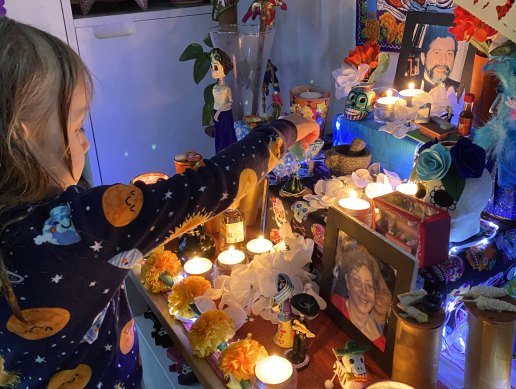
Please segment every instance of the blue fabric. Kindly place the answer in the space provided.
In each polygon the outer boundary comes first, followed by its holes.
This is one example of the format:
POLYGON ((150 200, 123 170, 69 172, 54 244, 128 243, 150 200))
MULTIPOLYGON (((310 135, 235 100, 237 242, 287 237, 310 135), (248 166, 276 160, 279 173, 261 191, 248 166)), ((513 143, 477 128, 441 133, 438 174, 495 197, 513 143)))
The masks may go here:
MULTIPOLYGON (((223 111, 219 113, 218 120, 214 120, 215 134, 215 145, 216 153, 218 153, 224 149, 231 144, 237 141, 234 126, 234 122, 232 113, 231 109, 227 111, 223 111)), ((214 115, 216 112, 214 109, 214 115)))
POLYGON ((351 121, 346 119, 342 116, 337 115, 334 121, 333 138, 333 145, 350 144, 354 138, 360 138, 365 142, 367 147, 372 152, 372 162, 379 162, 382 168, 398 173, 401 178, 406 179, 409 177, 412 169, 415 152, 419 143, 408 137, 402 139, 398 139, 387 133, 379 131, 381 124, 375 122, 373 116, 361 121, 351 121))
POLYGON ((255 130, 241 141, 231 145, 196 171, 189 169, 184 173, 150 185, 138 182, 134 185, 117 184, 85 190, 73 185, 61 195, 43 204, 26 205, 0 217, 2 225, 10 223, 0 236, 0 244, 13 288, 24 317, 30 323, 25 325, 15 319, 4 297, 0 295, 0 354, 4 359, 4 370, 19 374, 21 388, 45 388, 52 382, 51 387, 122 388, 139 388, 142 376, 137 335, 123 283, 131 268, 147 253, 226 209, 234 200, 238 192, 241 173, 256 174, 258 181, 266 175, 270 156, 269 148, 274 149, 279 136, 283 139, 282 155, 296 140, 295 126, 282 119, 255 130))

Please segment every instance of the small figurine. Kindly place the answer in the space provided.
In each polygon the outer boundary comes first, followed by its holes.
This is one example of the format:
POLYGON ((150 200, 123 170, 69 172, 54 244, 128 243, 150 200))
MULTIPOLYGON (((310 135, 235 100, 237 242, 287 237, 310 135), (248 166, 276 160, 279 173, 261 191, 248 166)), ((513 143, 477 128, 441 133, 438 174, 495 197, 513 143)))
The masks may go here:
POLYGON ((280 0, 257 0, 252 3, 243 17, 241 22, 246 23, 250 17, 253 21, 260 14, 260 24, 263 26, 273 26, 275 19, 275 7, 279 7, 283 10, 287 10, 287 4, 280 0))
POLYGON ((269 59, 267 63, 266 69, 262 85, 262 109, 265 114, 267 110, 266 99, 269 94, 269 84, 273 85, 272 86, 272 104, 269 106, 272 107, 272 119, 277 119, 281 113, 282 109, 283 103, 281 96, 280 91, 279 81, 276 75, 277 68, 269 59))
POLYGON ((292 351, 291 350, 286 353, 286 357, 297 370, 302 370, 308 366, 310 359, 308 353, 308 338, 314 338, 315 334, 309 329, 307 318, 315 318, 320 310, 317 300, 312 296, 306 293, 301 293, 292 297, 290 301, 292 307, 295 313, 299 315, 298 319, 294 319, 292 322, 292 328, 295 332, 292 351))
POLYGON ((230 57, 221 49, 215 48, 210 51, 212 77, 218 80, 213 88, 214 106, 214 130, 216 154, 231 144, 237 141, 234 127, 234 123, 232 111, 232 103, 233 103, 231 90, 228 86, 224 84, 224 77, 234 68, 230 57))
POLYGON ((369 346, 362 346, 351 340, 349 340, 344 347, 336 350, 332 349, 337 359, 333 366, 334 376, 330 379, 326 380, 324 385, 325 389, 331 389, 334 387, 333 380, 338 377, 340 384, 343 389, 352 389, 354 383, 362 383, 368 381, 366 369, 362 353, 368 351, 369 346))
POLYGON ((276 283, 277 293, 271 297, 272 308, 274 312, 278 312, 278 317, 279 321, 278 328, 273 338, 273 340, 278 346, 289 349, 293 347, 294 334, 291 321, 292 315, 291 308, 289 300, 293 293, 294 287, 288 275, 283 273, 278 273, 276 277, 276 283))

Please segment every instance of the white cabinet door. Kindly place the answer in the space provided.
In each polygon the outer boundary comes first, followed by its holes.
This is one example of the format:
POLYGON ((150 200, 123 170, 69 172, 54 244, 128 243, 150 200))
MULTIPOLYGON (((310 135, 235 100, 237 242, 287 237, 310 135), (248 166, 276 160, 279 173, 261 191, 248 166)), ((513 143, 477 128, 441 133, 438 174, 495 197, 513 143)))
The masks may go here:
POLYGON ((79 52, 93 74, 95 87, 93 104, 90 111, 91 123, 86 123, 87 134, 92 144, 90 156, 94 184, 128 183, 135 175, 145 172, 159 171, 170 175, 174 173, 173 156, 188 150, 196 150, 205 157, 214 155, 214 142, 204 132, 201 122, 204 86, 213 81, 209 74, 199 86, 193 82, 193 62, 179 62, 178 57, 189 43, 202 41, 213 23, 209 14, 134 21, 124 20, 101 24, 95 23, 89 26, 75 26, 79 52))

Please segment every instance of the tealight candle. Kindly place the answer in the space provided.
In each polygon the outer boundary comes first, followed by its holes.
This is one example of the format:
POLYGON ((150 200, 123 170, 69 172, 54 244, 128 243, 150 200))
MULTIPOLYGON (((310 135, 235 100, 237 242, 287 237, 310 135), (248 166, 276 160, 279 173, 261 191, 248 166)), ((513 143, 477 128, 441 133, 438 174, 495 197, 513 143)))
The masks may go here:
POLYGON ((392 192, 392 188, 391 187, 379 182, 373 182, 375 183, 370 183, 366 186, 365 191, 366 196, 370 199, 392 192))
POLYGON ((184 264, 183 269, 187 275, 193 275, 200 276, 210 281, 211 281, 213 266, 212 262, 209 259, 200 257, 194 257, 189 260, 184 264))
POLYGON ((350 198, 343 198, 338 201, 339 206, 343 209, 345 213, 351 216, 356 218, 368 226, 371 222, 371 218, 370 215, 371 207, 368 201, 358 198, 348 197, 350 198))
POLYGON ((378 98, 375 104, 374 109, 374 117, 377 122, 381 123, 390 122, 395 120, 394 109, 395 104, 399 98, 397 96, 393 96, 393 91, 390 89, 386 91, 386 96, 378 98))
POLYGON ((222 272, 220 273, 231 273, 232 268, 236 265, 245 262, 246 257, 244 252, 236 249, 231 245, 230 248, 220 253, 217 258, 217 264, 219 268, 222 272))
POLYGON ((321 98, 322 96, 322 94, 318 92, 312 91, 306 91, 301 93, 298 95, 302 98, 309 99, 321 98))
POLYGON ((414 84, 415 83, 411 82, 408 89, 400 90, 399 94, 403 99, 407 101, 407 105, 408 107, 412 107, 412 101, 414 97, 424 92, 423 91, 423 90, 414 88, 414 84))
POLYGON ((285 358, 273 355, 258 361, 255 367, 255 375, 257 380, 256 387, 260 389, 267 389, 271 388, 278 389, 296 388, 297 385, 295 372, 291 363, 285 358))
POLYGON ((261 235, 256 239, 251 240, 247 243, 246 247, 250 254, 254 255, 268 252, 272 249, 273 245, 273 244, 270 240, 266 239, 261 235))
POLYGON ((138 181, 144 182, 146 184, 153 184, 157 182, 157 181, 161 179, 165 180, 169 178, 169 176, 163 173, 156 172, 152 172, 150 173, 144 173, 139 175, 135 177, 131 180, 131 184, 133 184, 138 181))
POLYGON ((413 196, 417 193, 418 188, 417 184, 413 183, 402 183, 396 186, 396 191, 397 191, 406 195, 413 196))

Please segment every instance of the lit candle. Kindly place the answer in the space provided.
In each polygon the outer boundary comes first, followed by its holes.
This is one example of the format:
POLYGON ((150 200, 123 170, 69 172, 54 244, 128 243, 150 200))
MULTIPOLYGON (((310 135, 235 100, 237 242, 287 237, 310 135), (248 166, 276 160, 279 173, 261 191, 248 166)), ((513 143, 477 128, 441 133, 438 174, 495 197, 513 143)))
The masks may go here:
POLYGON ((388 186, 384 184, 379 182, 374 182, 376 183, 370 183, 366 186, 365 191, 366 196, 370 199, 392 192, 392 189, 388 186))
POLYGON ((153 172, 151 173, 144 173, 137 176, 131 180, 131 184, 133 184, 138 181, 144 182, 146 184, 152 184, 157 182, 158 180, 163 179, 165 180, 169 178, 167 174, 157 172, 153 172))
POLYGON ((423 90, 414 88, 414 84, 415 83, 411 82, 408 89, 400 90, 399 94, 403 99, 407 101, 407 106, 410 107, 412 106, 412 101, 413 97, 418 95, 423 92, 423 90))
POLYGON ((209 259, 200 257, 194 257, 186 262, 183 267, 184 270, 187 275, 195 275, 203 277, 208 280, 211 281, 213 266, 212 262, 209 259))
POLYGON ((322 94, 318 92, 310 91, 306 91, 301 93, 298 95, 302 98, 309 99, 321 98, 322 96, 322 94))
POLYGON ((285 358, 273 355, 258 361, 255 367, 255 375, 257 379, 256 387, 261 389, 270 388, 279 388, 284 389, 297 386, 297 384, 293 378, 294 372, 292 364, 285 358))
POLYGON ((374 109, 374 116, 376 121, 381 123, 390 122, 395 120, 394 109, 395 104, 399 98, 397 96, 393 96, 393 92, 390 88, 386 93, 386 96, 378 98, 375 104, 374 109))
POLYGON ((244 262, 246 257, 244 252, 240 250, 236 250, 232 245, 229 249, 222 252, 218 255, 217 261, 219 270, 222 270, 221 274, 230 273, 233 267, 234 266, 244 262))
POLYGON ((371 207, 368 201, 362 199, 350 197, 348 198, 343 198, 338 201, 339 206, 343 209, 345 213, 351 216, 356 218, 368 226, 371 223, 370 212, 371 207))
POLYGON ((413 196, 415 195, 418 189, 418 188, 417 184, 413 183, 402 183, 396 186, 396 191, 397 191, 406 195, 413 196))
POLYGON ((254 255, 268 252, 272 249, 273 245, 273 244, 270 240, 266 239, 261 235, 256 239, 251 240, 247 243, 246 247, 249 252, 254 255))

